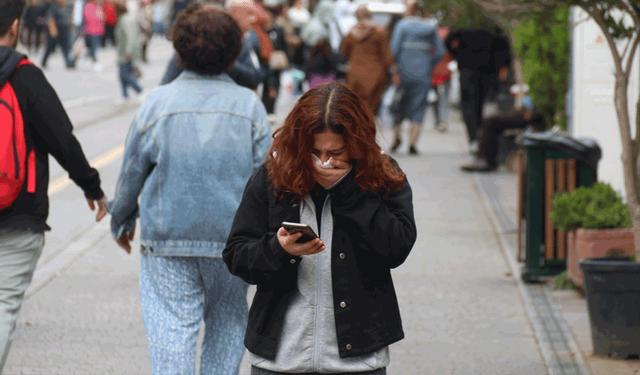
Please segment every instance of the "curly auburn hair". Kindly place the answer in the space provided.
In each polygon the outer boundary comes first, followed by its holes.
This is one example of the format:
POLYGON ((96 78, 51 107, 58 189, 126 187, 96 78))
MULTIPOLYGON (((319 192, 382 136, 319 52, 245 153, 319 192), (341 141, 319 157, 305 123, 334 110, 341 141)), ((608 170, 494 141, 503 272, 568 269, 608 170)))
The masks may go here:
POLYGON ((198 73, 210 75, 223 73, 229 70, 241 52, 243 40, 242 33, 236 21, 225 11, 218 6, 213 4, 193 3, 179 13, 175 22, 169 33, 169 37, 180 58, 182 66, 187 70, 194 71, 198 73))
POLYGON ((304 94, 298 101, 287 117, 283 125, 274 132, 272 145, 266 163, 270 179, 277 195, 281 197, 286 193, 291 193, 297 198, 302 198, 313 188, 315 181, 312 154, 314 135, 328 131, 342 135, 350 158, 356 161, 355 182, 362 190, 376 191, 387 195, 391 189, 400 189, 406 179, 406 175, 397 168, 392 159, 384 155, 376 141, 377 130, 373 114, 366 104, 352 91, 343 84, 332 82, 318 85, 304 94))

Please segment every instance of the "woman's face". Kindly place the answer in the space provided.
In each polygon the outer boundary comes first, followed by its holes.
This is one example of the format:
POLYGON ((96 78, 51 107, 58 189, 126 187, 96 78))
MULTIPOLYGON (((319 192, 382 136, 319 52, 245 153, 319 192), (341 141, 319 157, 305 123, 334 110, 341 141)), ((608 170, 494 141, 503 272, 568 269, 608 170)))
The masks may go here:
POLYGON ((314 143, 312 149, 312 153, 319 157, 323 164, 331 157, 339 160, 349 162, 349 157, 344 139, 342 135, 334 133, 328 130, 314 135, 314 143))

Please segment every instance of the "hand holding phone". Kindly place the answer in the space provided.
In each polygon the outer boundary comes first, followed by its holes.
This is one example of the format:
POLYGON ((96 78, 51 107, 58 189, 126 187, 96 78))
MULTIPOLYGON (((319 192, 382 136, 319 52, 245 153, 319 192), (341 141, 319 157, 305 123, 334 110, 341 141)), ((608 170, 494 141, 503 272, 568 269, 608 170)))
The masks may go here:
POLYGON ((295 242, 302 243, 307 242, 312 240, 318 237, 311 227, 307 224, 303 224, 290 222, 282 222, 281 225, 289 234, 302 233, 302 236, 295 242))
POLYGON ((277 239, 285 251, 294 256, 309 255, 315 254, 326 249, 323 243, 308 225, 293 223, 283 222, 277 233, 277 239))

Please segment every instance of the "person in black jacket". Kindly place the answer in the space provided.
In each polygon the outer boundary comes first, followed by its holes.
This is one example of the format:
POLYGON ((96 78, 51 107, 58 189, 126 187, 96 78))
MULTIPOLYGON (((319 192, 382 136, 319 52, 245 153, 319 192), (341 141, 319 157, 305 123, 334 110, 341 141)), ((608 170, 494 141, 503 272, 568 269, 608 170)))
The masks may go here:
MULTIPOLYGON (((46 222, 49 206, 47 191, 49 179, 48 154, 52 154, 68 173, 72 180, 83 189, 87 202, 93 211, 98 204, 96 220, 100 221, 106 214, 106 198, 100 187, 99 173, 89 165, 77 140, 72 132, 72 125, 59 99, 40 69, 32 65, 16 66, 26 57, 15 51, 20 28, 20 18, 25 7, 25 0, 0 0, 0 88, 7 83, 12 86, 22 115, 28 152, 34 151, 35 163, 27 163, 27 176, 35 176, 35 184, 25 183, 12 205, 0 211, 0 374, 7 359, 16 322, 25 292, 29 285, 36 265, 44 246, 44 232, 50 229, 46 222)), ((13 124, 0 123, 0 129, 13 124)))
POLYGON ((376 127, 373 114, 363 101, 343 84, 332 82, 318 85, 300 98, 283 125, 274 133, 274 141, 266 161, 250 178, 235 216, 223 255, 230 272, 258 288, 250 309, 245 340, 253 375, 291 373, 355 373, 383 375, 389 362, 388 346, 404 337, 398 303, 391 278, 391 270, 405 261, 415 242, 417 234, 413 211, 411 187, 405 175, 392 158, 382 153, 376 141, 376 127), (285 230, 281 222, 305 223, 317 234, 318 238, 302 242, 302 234, 285 230))
POLYGON ((499 138, 507 129, 523 129, 530 127, 536 131, 544 131, 546 128, 546 123, 543 115, 535 109, 533 99, 528 95, 522 99, 522 108, 517 110, 512 110, 505 114, 501 114, 490 117, 483 122, 478 151, 475 156, 472 162, 465 164, 460 167, 464 172, 488 172, 496 170, 498 167, 499 138))
POLYGON ((496 90, 500 82, 507 82, 511 61, 510 41, 499 28, 495 26, 495 30, 475 29, 461 29, 453 31, 447 36, 445 43, 448 49, 457 61, 459 73, 461 94, 460 105, 463 117, 468 133, 468 140, 470 144, 476 143, 478 138, 478 131, 483 118, 483 106, 491 89, 496 90))

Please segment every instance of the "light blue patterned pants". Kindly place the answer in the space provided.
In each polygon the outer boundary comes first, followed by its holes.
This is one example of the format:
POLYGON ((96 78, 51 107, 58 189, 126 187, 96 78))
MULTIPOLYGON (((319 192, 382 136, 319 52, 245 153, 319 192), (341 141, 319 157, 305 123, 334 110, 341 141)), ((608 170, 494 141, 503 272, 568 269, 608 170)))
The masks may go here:
POLYGON ((195 374, 196 343, 201 322, 205 321, 205 334, 202 349, 200 374, 230 375, 237 374, 244 351, 243 339, 248 319, 248 308, 246 298, 248 286, 244 281, 230 274, 221 258, 189 257, 172 257, 148 256, 143 254, 141 258, 140 288, 142 309, 153 374, 195 374))

